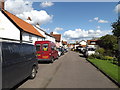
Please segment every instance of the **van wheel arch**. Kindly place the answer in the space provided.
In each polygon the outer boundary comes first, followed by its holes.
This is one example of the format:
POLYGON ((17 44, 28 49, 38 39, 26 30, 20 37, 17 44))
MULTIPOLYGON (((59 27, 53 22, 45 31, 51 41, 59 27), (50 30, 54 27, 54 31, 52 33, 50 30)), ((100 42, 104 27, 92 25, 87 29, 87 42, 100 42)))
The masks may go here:
POLYGON ((31 73, 29 77, 30 79, 34 79, 36 77, 37 71, 37 66, 35 64, 32 68, 31 73))

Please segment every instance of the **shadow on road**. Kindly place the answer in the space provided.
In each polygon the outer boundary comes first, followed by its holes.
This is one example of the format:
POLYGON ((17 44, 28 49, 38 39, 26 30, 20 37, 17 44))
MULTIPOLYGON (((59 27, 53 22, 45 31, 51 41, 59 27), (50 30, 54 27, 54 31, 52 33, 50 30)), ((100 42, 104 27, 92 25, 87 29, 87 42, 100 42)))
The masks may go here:
POLYGON ((38 64, 50 64, 52 62, 48 61, 38 61, 38 64))
POLYGON ((32 80, 28 78, 27 78, 21 82, 9 90, 17 90, 18 88, 19 87, 28 80, 32 80))
POLYGON ((85 58, 85 56, 84 55, 80 53, 79 56, 85 58))

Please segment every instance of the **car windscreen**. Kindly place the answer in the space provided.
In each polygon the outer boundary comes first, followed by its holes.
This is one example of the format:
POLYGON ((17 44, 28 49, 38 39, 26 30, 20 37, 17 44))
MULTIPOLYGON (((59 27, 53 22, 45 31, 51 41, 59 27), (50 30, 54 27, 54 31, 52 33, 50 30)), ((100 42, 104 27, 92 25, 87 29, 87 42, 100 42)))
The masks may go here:
POLYGON ((36 51, 40 51, 40 47, 41 45, 40 44, 36 44, 36 51))
POLYGON ((95 51, 95 49, 93 48, 88 48, 88 51, 95 51))
POLYGON ((42 47, 43 52, 44 51, 48 51, 48 44, 43 44, 42 47))
POLYGON ((61 51, 61 49, 59 48, 57 48, 57 51, 61 51))

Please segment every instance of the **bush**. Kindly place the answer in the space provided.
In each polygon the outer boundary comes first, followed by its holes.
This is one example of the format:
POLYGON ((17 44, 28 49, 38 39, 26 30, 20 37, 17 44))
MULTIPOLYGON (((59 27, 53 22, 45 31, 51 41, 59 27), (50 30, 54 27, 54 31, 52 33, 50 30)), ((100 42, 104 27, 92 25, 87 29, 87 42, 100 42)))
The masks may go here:
POLYGON ((108 56, 104 56, 104 60, 113 60, 115 58, 108 56))
POLYGON ((89 59, 93 59, 94 58, 104 60, 112 60, 110 61, 114 60, 114 57, 106 56, 105 56, 101 54, 95 54, 88 56, 89 59))
POLYGON ((90 59, 94 59, 94 57, 95 59, 94 54, 87 57, 90 59))
POLYGON ((104 56, 100 54, 93 54, 87 57, 90 59, 94 59, 92 58, 100 59, 104 60, 104 56))
POLYGON ((104 48, 100 48, 96 50, 96 53, 104 55, 105 51, 105 49, 104 48))

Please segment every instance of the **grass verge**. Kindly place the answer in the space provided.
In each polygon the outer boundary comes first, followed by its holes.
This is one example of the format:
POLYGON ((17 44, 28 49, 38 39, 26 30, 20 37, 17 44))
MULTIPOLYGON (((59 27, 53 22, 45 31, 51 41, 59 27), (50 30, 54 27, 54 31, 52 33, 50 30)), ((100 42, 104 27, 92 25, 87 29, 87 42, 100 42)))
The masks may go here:
POLYGON ((87 59, 95 65, 101 70, 113 79, 118 82, 120 82, 120 78, 119 73, 120 75, 119 70, 120 72, 120 66, 118 66, 114 64, 113 65, 110 61, 97 59, 87 59))

